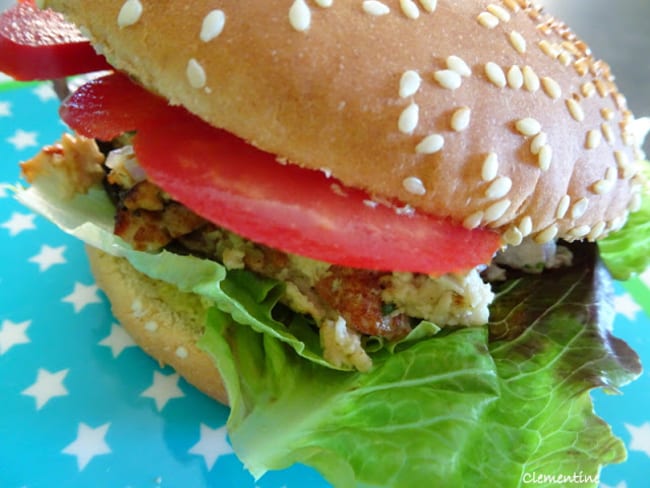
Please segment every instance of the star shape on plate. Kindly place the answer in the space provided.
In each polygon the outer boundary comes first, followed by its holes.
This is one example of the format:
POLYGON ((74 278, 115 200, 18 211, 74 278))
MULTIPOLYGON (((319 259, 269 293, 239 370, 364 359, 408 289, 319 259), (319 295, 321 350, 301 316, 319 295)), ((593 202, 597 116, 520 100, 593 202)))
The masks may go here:
POLYGON ((113 357, 116 358, 128 347, 134 347, 136 345, 130 335, 126 332, 124 328, 117 324, 112 324, 110 334, 99 342, 99 345, 106 346, 111 349, 113 357))
POLYGON ((171 399, 184 397, 185 393, 178 387, 178 382, 180 378, 177 373, 166 375, 154 370, 153 382, 152 385, 141 393, 139 396, 154 399, 158 411, 161 411, 171 399))
POLYGON ((31 257, 28 261, 34 263, 38 264, 40 272, 44 272, 54 265, 59 264, 64 264, 67 262, 63 254, 66 250, 66 246, 55 247, 51 247, 47 245, 42 245, 38 254, 31 257))
POLYGON ((90 461, 97 456, 112 453, 111 449, 104 439, 110 426, 110 422, 95 428, 93 428, 82 422, 78 424, 77 438, 60 452, 71 455, 77 458, 78 471, 83 471, 90 461))
POLYGON ((1 224, 0 223, 0 227, 8 229, 10 237, 14 237, 24 231, 36 229, 36 226, 34 222, 36 215, 34 214, 24 214, 15 212, 11 215, 10 219, 1 224))
POLYGON ((0 101, 0 117, 11 117, 12 115, 11 107, 11 103, 6 101, 0 101))
POLYGON ((17 345, 30 343, 30 339, 26 333, 27 328, 32 324, 30 320, 19 323, 15 323, 8 320, 3 320, 2 325, 0 328, 0 356, 1 356, 10 350, 13 346, 17 345))
POLYGON ((38 369, 36 382, 34 384, 22 391, 22 395, 31 396, 36 400, 36 409, 41 410, 52 398, 63 396, 67 396, 69 393, 63 382, 69 371, 69 368, 55 373, 52 373, 42 368, 38 369))
POLYGON ((49 100, 58 99, 57 95, 54 89, 50 83, 43 83, 38 86, 32 91, 39 99, 41 102, 45 102, 49 100))
POLYGON ((200 425, 200 440, 187 451, 191 454, 202 456, 206 464, 208 471, 212 469, 217 460, 222 456, 232 454, 233 450, 227 439, 227 431, 225 426, 213 429, 202 423, 200 425))
POLYGON ((76 281, 73 292, 63 298, 62 301, 73 305, 75 313, 78 313, 89 304, 97 303, 101 303, 102 301, 98 294, 98 285, 84 285, 76 281))
POLYGON ((38 146, 37 138, 39 133, 31 131, 25 131, 21 129, 17 129, 12 136, 6 139, 12 146, 14 146, 15 150, 20 151, 30 147, 34 147, 38 146))
POLYGON ((614 304, 616 312, 624 316, 631 321, 635 320, 637 313, 642 310, 639 305, 627 292, 621 295, 617 295, 614 299, 614 304))
POLYGON ((628 446, 630 450, 643 452, 650 458, 650 422, 646 422, 639 427, 629 424, 624 425, 632 437, 628 446))
POLYGON ((0 198, 7 198, 9 195, 8 189, 12 186, 7 183, 0 183, 0 198))

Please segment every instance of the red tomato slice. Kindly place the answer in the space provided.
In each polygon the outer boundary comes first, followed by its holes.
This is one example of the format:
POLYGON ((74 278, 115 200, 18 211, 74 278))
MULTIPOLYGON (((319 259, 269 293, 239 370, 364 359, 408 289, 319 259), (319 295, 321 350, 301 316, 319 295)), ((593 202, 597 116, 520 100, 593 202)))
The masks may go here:
POLYGON ((433 274, 462 271, 490 261, 499 244, 499 235, 487 230, 468 230, 447 220, 422 214, 404 215, 385 205, 368 205, 369 197, 362 191, 346 187, 321 172, 278 163, 273 155, 261 151, 229 133, 210 126, 182 108, 168 106, 164 100, 132 84, 122 75, 112 75, 91 83, 76 93, 64 104, 62 115, 69 125, 85 135, 101 134, 103 138, 137 127, 135 151, 149 178, 176 199, 207 219, 253 241, 288 252, 340 265, 369 269, 418 272, 433 274), (86 103, 91 109, 84 113, 86 103))
POLYGON ((84 38, 76 27, 64 20, 62 15, 51 10, 41 10, 35 7, 31 1, 22 1, 0 15, 0 70, 19 80, 44 80, 101 70, 112 69, 105 59, 96 53, 88 40, 84 38))

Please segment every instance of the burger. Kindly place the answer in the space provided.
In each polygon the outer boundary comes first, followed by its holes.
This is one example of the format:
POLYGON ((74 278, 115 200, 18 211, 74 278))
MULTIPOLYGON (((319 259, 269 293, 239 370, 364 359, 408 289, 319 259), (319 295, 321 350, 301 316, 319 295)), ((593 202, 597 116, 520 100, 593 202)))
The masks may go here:
POLYGON ((96 72, 62 101, 60 115, 72 131, 21 165, 29 188, 17 188, 17 198, 87 244, 92 271, 111 302, 115 316, 147 353, 172 367, 203 392, 231 407, 228 429, 233 448, 254 477, 299 462, 314 466, 335 486, 518 486, 539 475, 552 480, 581 476, 580 484, 596 486, 601 467, 625 459, 624 445, 594 412, 589 393, 594 387, 614 392, 641 373, 637 354, 611 334, 611 278, 625 279, 648 265, 650 208, 642 150, 634 135, 635 120, 610 71, 568 27, 527 0, 479 1, 306 1, 51 0, 19 3, 1 19, 0 69, 20 79, 54 79, 96 72))

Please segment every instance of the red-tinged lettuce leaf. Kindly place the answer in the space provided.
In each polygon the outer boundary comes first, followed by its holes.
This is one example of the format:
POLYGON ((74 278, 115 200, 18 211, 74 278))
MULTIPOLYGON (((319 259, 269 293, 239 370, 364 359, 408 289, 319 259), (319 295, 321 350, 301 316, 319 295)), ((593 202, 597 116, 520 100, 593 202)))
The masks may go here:
POLYGON ((595 486, 602 465, 622 461, 626 456, 623 444, 594 412, 589 392, 598 386, 614 391, 640 374, 639 360, 627 345, 611 336, 612 313, 608 275, 598 262, 593 245, 576 248, 577 266, 542 275, 524 276, 502 285, 493 308, 493 321, 489 327, 449 331, 375 355, 375 368, 367 374, 335 371, 304 361, 279 342, 234 323, 227 314, 213 311, 202 346, 212 354, 225 380, 233 407, 228 428, 235 451, 255 476, 299 462, 317 467, 335 486, 485 486, 516 487, 535 476, 545 476, 549 481, 535 486, 557 486, 558 477, 582 476, 582 486, 595 486))

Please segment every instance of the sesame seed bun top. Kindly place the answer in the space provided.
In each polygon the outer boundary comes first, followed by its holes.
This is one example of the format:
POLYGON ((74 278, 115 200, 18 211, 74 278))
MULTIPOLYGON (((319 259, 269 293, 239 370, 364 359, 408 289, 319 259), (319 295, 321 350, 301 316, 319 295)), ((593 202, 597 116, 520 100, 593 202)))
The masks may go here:
POLYGON ((202 0, 52 0, 39 3, 62 11, 88 35, 114 66, 132 74, 146 86, 211 122, 286 160, 305 167, 326 170, 348 185, 363 188, 377 198, 393 197, 423 212, 450 217, 470 228, 485 226, 501 230, 505 243, 516 244, 530 234, 537 240, 597 238, 623 225, 629 211, 638 204, 637 152, 628 126, 633 119, 606 63, 594 58, 586 44, 563 25, 526 0, 481 1, 413 0, 280 0, 276 1, 202 0))

